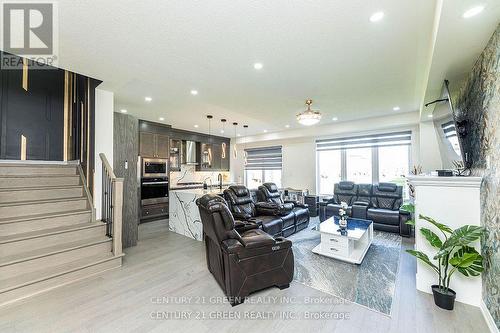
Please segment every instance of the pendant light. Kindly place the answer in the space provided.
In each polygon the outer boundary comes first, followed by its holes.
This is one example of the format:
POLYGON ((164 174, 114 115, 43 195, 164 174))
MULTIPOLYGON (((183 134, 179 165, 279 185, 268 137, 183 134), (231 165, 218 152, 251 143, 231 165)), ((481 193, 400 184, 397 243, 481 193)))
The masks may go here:
POLYGON ((233 122, 234 132, 234 140, 235 140, 233 144, 233 158, 236 159, 237 159, 237 149, 236 145, 237 131, 237 127, 238 123, 237 122, 233 122))
POLYGON ((319 111, 313 111, 311 108, 312 103, 312 99, 308 99, 306 102, 307 108, 307 110, 297 115, 297 121, 301 124, 305 126, 309 126, 317 124, 321 119, 322 115, 319 111))
MULTIPOLYGON (((221 145, 221 155, 222 159, 226 159, 226 143, 224 140, 221 145)), ((221 133, 222 134, 226 133, 225 132, 225 124, 227 120, 225 119, 221 119, 222 126, 221 133)))
POLYGON ((247 133, 248 125, 244 125, 243 128, 244 126, 244 165, 246 166, 248 163, 247 156, 248 158, 247 149, 247 133))

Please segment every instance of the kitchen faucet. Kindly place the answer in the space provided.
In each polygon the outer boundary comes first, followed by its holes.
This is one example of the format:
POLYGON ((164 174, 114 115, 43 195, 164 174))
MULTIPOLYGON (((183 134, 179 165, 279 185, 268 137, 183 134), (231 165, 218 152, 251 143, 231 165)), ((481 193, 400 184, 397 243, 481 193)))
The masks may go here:
POLYGON ((223 186, 223 177, 221 173, 219 173, 218 176, 219 185, 219 189, 222 190, 223 186))

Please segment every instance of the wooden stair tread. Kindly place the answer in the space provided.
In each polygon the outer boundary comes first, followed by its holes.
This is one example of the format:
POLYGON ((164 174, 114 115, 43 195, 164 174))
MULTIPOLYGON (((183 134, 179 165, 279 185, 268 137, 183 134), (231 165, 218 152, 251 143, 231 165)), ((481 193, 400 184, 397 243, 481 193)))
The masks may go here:
POLYGON ((65 186, 59 185, 50 186, 48 185, 43 185, 41 186, 28 186, 24 187, 6 188, 0 188, 0 192, 8 192, 25 191, 30 190, 35 191, 44 190, 48 190, 69 189, 77 189, 82 188, 82 185, 63 185, 65 186))
POLYGON ((0 208, 2 207, 17 206, 28 205, 39 204, 50 203, 65 202, 72 201, 87 200, 87 197, 83 196, 78 196, 76 197, 70 197, 53 199, 31 200, 27 201, 9 202, 4 203, 0 203, 0 208))
POLYGON ((25 216, 6 218, 0 218, 0 225, 3 224, 22 222, 27 221, 34 220, 45 219, 53 217, 58 217, 75 215, 91 213, 91 209, 86 209, 84 210, 76 210, 58 213, 50 213, 40 214, 25 216))
POLYGON ((96 228, 106 226, 102 223, 93 223, 89 221, 85 223, 71 225, 51 228, 16 234, 7 236, 0 236, 0 244, 8 243, 23 240, 42 237, 57 234, 79 230, 92 228, 96 228))
POLYGON ((76 174, 75 175, 71 174, 35 174, 37 175, 29 174, 14 174, 12 175, 0 175, 0 179, 3 178, 48 178, 67 177, 77 177, 79 178, 80 176, 76 174))
POLYGON ((12 290, 36 283, 86 268, 107 261, 122 257, 123 256, 114 256, 112 252, 108 252, 95 256, 82 258, 77 260, 56 266, 46 267, 39 270, 2 280, 0 280, 0 294, 12 290))
POLYGON ((49 256, 55 254, 93 245, 112 241, 112 239, 104 235, 101 236, 85 239, 49 246, 44 248, 40 248, 35 250, 30 250, 13 255, 2 257, 0 260, 0 267, 20 262, 25 261, 36 259, 42 257, 49 256))

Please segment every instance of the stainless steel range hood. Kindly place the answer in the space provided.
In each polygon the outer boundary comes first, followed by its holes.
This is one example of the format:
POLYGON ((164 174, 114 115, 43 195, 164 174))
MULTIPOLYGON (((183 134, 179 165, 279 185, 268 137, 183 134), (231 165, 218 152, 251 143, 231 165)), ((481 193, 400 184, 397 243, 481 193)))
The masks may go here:
POLYGON ((183 141, 182 144, 182 159, 181 163, 183 164, 190 165, 196 165, 198 164, 196 160, 196 142, 194 141, 183 141))

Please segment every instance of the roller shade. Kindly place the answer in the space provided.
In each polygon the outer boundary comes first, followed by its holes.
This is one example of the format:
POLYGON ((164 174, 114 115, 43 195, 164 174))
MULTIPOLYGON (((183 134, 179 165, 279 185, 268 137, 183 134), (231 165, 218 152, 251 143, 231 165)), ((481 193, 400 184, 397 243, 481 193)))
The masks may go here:
POLYGON ((247 163, 245 167, 246 170, 282 170, 282 146, 276 146, 274 147, 266 147, 260 148, 244 149, 247 156, 247 163))
POLYGON ((401 132, 389 133, 354 137, 350 137, 334 139, 325 139, 316 141, 316 150, 319 151, 338 150, 342 149, 365 148, 387 146, 392 146, 411 145, 411 131, 403 131, 401 132))
POLYGON ((443 131, 446 138, 457 136, 455 124, 453 121, 451 121, 441 124, 441 127, 443 131))

